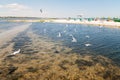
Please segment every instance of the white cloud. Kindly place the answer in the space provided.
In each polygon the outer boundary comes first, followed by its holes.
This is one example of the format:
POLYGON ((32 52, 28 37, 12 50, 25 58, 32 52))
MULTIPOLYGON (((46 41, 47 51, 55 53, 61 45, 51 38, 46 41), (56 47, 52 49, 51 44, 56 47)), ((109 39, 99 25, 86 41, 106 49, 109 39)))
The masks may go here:
POLYGON ((38 8, 38 10, 32 8, 32 7, 21 4, 15 3, 12 4, 0 5, 0 16, 21 16, 26 17, 24 16, 29 17, 29 16, 34 17, 41 17, 42 15, 42 17, 47 15, 44 11, 44 14, 41 14, 38 8))
POLYGON ((4 6, 0 5, 0 9, 1 8, 4 6))
POLYGON ((1 5, 0 4, 0 8, 12 10, 16 11, 21 10, 25 10, 30 9, 30 8, 24 5, 23 5, 16 3, 11 3, 13 4, 1 5))

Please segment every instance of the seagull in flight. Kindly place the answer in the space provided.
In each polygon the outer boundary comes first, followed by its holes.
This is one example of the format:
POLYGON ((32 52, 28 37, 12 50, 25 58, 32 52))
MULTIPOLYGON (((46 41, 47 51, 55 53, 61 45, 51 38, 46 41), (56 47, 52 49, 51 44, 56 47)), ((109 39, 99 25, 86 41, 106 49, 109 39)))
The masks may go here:
POLYGON ((59 33, 57 36, 57 37, 61 37, 62 36, 60 32, 59 33))
POLYGON ((88 35, 84 36, 87 38, 90 38, 90 36, 88 35))
POLYGON ((43 11, 44 10, 40 9, 40 12, 43 13, 43 11))
POLYGON ((19 50, 12 53, 11 55, 15 55, 19 53, 20 53, 21 50, 19 48, 19 50))
POLYGON ((77 42, 76 38, 71 34, 70 36, 72 37, 72 41, 70 42, 77 42))
POLYGON ((92 45, 88 43, 84 45, 86 46, 87 47, 91 46, 92 45))

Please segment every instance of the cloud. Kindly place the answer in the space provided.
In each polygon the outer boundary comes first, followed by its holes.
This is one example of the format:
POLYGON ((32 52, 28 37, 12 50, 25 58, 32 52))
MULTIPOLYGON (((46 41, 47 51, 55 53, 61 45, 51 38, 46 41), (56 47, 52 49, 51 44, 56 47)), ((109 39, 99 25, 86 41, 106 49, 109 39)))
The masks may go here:
POLYGON ((1 8, 4 6, 0 5, 0 9, 1 8))
POLYGON ((1 5, 0 4, 0 8, 12 10, 17 11, 22 10, 26 10, 31 9, 29 7, 21 4, 15 3, 11 3, 13 4, 1 5))
POLYGON ((10 4, 0 5, 0 16, 18 16, 22 17, 20 16, 25 17, 26 16, 27 17, 31 17, 29 16, 34 17, 40 17, 38 16, 42 17, 40 16, 46 16, 46 15, 45 11, 44 14, 41 14, 39 9, 37 10, 38 9, 33 9, 33 7, 24 5, 23 4, 14 3, 10 4))

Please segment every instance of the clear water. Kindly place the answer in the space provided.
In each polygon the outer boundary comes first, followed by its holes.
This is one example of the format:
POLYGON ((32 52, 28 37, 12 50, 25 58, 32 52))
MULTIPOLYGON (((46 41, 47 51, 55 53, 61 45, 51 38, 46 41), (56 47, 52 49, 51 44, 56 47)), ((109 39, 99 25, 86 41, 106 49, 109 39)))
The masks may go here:
MULTIPOLYGON (((68 47, 72 48, 72 51, 81 54, 99 55, 102 55, 111 59, 117 64, 120 65, 120 29, 110 28, 103 27, 101 28, 98 26, 92 26, 76 24, 68 24, 50 23, 33 23, 30 27, 30 28, 26 30, 26 31, 30 29, 31 30, 36 34, 41 35, 47 37, 53 40, 54 41, 63 43, 63 45, 68 47), (77 42, 72 41, 74 36, 77 42), (86 46, 87 45, 89 46, 86 46)), ((0 22, 0 30, 8 30, 13 28, 13 27, 21 25, 26 23, 16 23, 4 22, 0 22)))
POLYGON ((63 43, 63 45, 69 47, 73 49, 73 52, 76 52, 82 54, 87 54, 102 55, 107 57, 111 59, 119 65, 120 59, 120 29, 110 28, 103 27, 101 28, 98 26, 92 26, 76 24, 67 24, 51 23, 33 23, 31 27, 30 27, 33 31, 35 33, 39 35, 42 35, 47 37, 53 40, 54 41, 59 41, 63 43), (72 35, 77 41, 78 42, 72 42, 72 35), (58 36, 60 32, 61 36, 59 38, 58 36), (88 47, 87 45, 88 43, 88 47))
POLYGON ((20 23, 15 22, 11 22, 3 21, 0 20, 0 30, 8 30, 13 28, 17 26, 19 26, 23 24, 26 24, 24 23, 20 22, 22 23, 18 22, 20 23))

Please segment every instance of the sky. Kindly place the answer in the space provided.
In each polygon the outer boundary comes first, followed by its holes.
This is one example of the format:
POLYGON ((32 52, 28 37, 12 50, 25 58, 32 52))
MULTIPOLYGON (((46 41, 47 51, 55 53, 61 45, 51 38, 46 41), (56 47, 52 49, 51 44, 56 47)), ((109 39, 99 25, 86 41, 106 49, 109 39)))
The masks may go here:
POLYGON ((119 11, 120 5, 120 0, 0 0, 0 16, 11 16, 28 17, 44 17, 57 18, 55 17, 60 18, 73 17, 77 17, 77 15, 82 15, 84 17, 120 17, 120 9, 119 11), (42 13, 41 14, 40 9, 42 9, 42 13))

